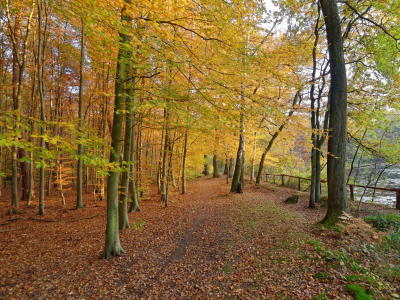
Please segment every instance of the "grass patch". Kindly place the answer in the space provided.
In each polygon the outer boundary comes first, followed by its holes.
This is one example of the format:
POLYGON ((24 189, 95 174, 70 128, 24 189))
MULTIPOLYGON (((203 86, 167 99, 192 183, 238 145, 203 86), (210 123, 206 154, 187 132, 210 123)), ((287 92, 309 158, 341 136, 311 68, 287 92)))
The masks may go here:
POLYGON ((375 299, 370 296, 369 296, 364 288, 355 284, 349 284, 346 286, 346 290, 355 295, 355 300, 373 300, 375 299))

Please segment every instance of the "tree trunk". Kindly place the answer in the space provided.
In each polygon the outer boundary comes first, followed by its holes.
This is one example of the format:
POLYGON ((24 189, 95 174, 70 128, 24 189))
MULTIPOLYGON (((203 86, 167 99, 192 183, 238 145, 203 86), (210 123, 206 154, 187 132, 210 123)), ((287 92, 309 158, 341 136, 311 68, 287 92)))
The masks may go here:
POLYGON ((236 162, 234 173, 231 185, 231 192, 236 192, 237 190, 238 183, 240 182, 240 176, 241 178, 243 160, 244 150, 244 137, 241 133, 240 135, 239 140, 239 146, 238 146, 236 162))
MULTIPOLYGON (((13 108, 15 110, 19 110, 21 105, 18 100, 17 94, 19 89, 21 88, 18 83, 19 83, 20 71, 19 67, 18 58, 20 55, 20 38, 21 34, 20 19, 20 13, 17 13, 15 18, 14 33, 13 61, 12 68, 13 73, 12 80, 12 86, 13 108)), ((18 188, 18 184, 17 180, 18 174, 18 169, 17 165, 18 161, 18 149, 16 145, 12 145, 12 188, 11 192, 12 200, 12 206, 19 207, 18 188)), ((19 119, 17 116, 15 119, 15 129, 19 128, 19 119)), ((14 140, 18 141, 17 136, 14 140)), ((11 22, 11 20, 8 21, 11 22)))
POLYGON ((205 176, 209 175, 210 174, 209 169, 208 160, 208 156, 206 155, 204 155, 204 161, 205 159, 204 166, 204 172, 203 172, 205 176))
POLYGON ((241 167, 242 169, 241 168, 240 178, 241 188, 243 189, 245 186, 245 182, 244 178, 245 174, 245 151, 244 147, 246 146, 243 146, 242 163, 241 167))
POLYGON ((310 195, 309 208, 315 208, 316 198, 315 200, 316 182, 316 150, 314 146, 315 133, 312 133, 312 137, 313 145, 311 151, 311 180, 310 195))
MULTIPOLYGON (((38 61, 37 59, 38 67, 38 87, 41 105, 41 120, 43 124, 46 120, 45 115, 45 107, 44 84, 44 71, 45 57, 46 39, 47 19, 47 15, 46 15, 44 32, 42 34, 42 8, 43 4, 39 2, 38 7, 38 24, 39 28, 38 32, 38 61)), ((44 136, 46 132, 46 126, 44 123, 41 128, 40 148, 42 152, 40 172, 39 195, 39 215, 44 215, 45 213, 44 207, 45 179, 45 168, 44 164, 45 162, 44 151, 46 146, 44 136)))
POLYGON ((325 20, 330 61, 331 77, 331 86, 329 131, 330 135, 328 142, 327 174, 328 180, 328 207, 327 214, 322 221, 324 224, 329 226, 337 223, 340 215, 344 212, 349 213, 347 196, 345 172, 346 148, 347 122, 347 93, 346 70, 343 48, 343 43, 341 31, 341 22, 337 5, 336 0, 319 0, 324 14, 325 20))
POLYGON ((235 159, 233 158, 230 159, 229 174, 229 178, 233 178, 235 169, 235 159))
MULTIPOLYGON (((84 59, 84 29, 83 18, 81 18, 81 26, 80 57, 80 65, 79 71, 80 69, 79 90, 79 104, 78 113, 79 125, 78 142, 82 137, 82 131, 83 121, 82 116, 83 94, 83 85, 84 77, 83 79, 84 59)), ((82 182, 83 164, 82 160, 83 150, 83 144, 79 142, 78 147, 78 152, 77 175, 77 198, 76 209, 83 208, 82 191, 82 182)))
POLYGON ((250 182, 252 183, 254 179, 255 163, 256 151, 256 147, 257 143, 256 142, 257 132, 255 132, 254 143, 253 154, 254 152, 253 157, 251 162, 251 164, 252 162, 251 167, 250 182))
MULTIPOLYGON (((127 82, 126 90, 125 105, 125 110, 129 111, 129 115, 126 115, 125 126, 125 138, 123 158, 123 164, 126 169, 124 171, 122 175, 120 195, 119 206, 119 229, 129 228, 129 219, 128 214, 127 203, 129 187, 130 165, 132 157, 131 153, 134 150, 131 144, 132 142, 132 134, 134 118, 134 103, 135 83, 132 79, 127 82)), ((133 73, 132 63, 129 63, 128 69, 126 73, 128 78, 136 77, 133 73)), ((127 57, 132 57, 132 51, 128 51, 127 57)))
MULTIPOLYGON (((316 150, 315 155, 315 163, 316 167, 315 178, 316 185, 315 186, 315 202, 320 202, 321 186, 321 152, 318 150, 316 150)), ((318 139, 318 134, 317 137, 318 139)))
MULTIPOLYGON (((110 163, 120 165, 121 144, 121 140, 123 120, 123 114, 122 114, 124 98, 125 65, 128 58, 126 48, 129 47, 129 40, 126 34, 120 33, 120 43, 118 52, 117 69, 115 84, 115 102, 114 107, 111 149, 110 152, 110 163)), ((119 170, 113 170, 109 172, 107 190, 107 217, 106 234, 105 247, 101 258, 106 258, 110 256, 119 256, 123 253, 125 253, 120 244, 119 233, 119 227, 118 194, 118 188, 119 170)), ((124 24, 130 24, 131 20, 129 16, 126 13, 126 6, 123 6, 121 20, 124 24)))
POLYGON ((286 120, 280 125, 279 129, 275 132, 270 141, 268 144, 266 149, 262 155, 258 171, 256 180, 256 184, 260 184, 262 178, 262 174, 264 166, 264 163, 266 155, 270 150, 275 140, 278 136, 279 134, 284 128, 288 119, 292 116, 295 110, 295 106, 296 106, 298 102, 300 105, 301 101, 300 92, 298 90, 293 100, 292 106, 288 116, 286 120))
MULTIPOLYGON (((131 170, 131 174, 129 182, 130 202, 129 213, 136 211, 141 211, 140 206, 139 208, 137 193, 135 183, 135 167, 136 166, 132 165, 130 166, 131 170)), ((131 138, 131 161, 134 162, 135 160, 135 126, 136 122, 134 118, 133 120, 133 124, 131 138)), ((135 82, 135 79, 133 79, 133 82, 135 82)), ((133 118, 135 117, 133 113, 133 118)))
POLYGON ((213 171, 213 178, 220 178, 220 176, 218 168, 218 154, 214 154, 213 159, 213 166, 214 170, 213 171))
POLYGON ((224 170, 223 175, 228 175, 229 178, 229 160, 226 156, 224 170))
POLYGON ((186 163, 187 147, 188 133, 187 129, 185 133, 184 148, 183 154, 182 171, 182 194, 186 194, 186 163))
POLYGON ((164 149, 162 165, 161 180, 161 195, 162 193, 161 201, 165 201, 166 199, 166 176, 168 176, 167 171, 167 165, 169 140, 169 126, 168 122, 169 118, 169 114, 167 109, 164 110, 165 120, 165 134, 164 149))

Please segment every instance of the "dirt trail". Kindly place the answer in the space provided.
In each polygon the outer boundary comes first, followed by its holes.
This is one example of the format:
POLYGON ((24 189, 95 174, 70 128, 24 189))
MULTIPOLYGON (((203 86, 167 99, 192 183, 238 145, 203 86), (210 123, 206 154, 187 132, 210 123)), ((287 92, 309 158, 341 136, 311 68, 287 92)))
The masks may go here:
POLYGON ((169 207, 165 208, 158 195, 153 190, 147 200, 140 202, 143 211, 129 214, 130 224, 144 224, 142 229, 134 226, 120 233, 121 245, 127 253, 119 258, 99 260, 104 246, 106 201, 94 203, 89 194, 84 198, 85 208, 74 211, 76 197, 71 190, 67 196, 67 205, 62 207, 56 195, 45 199, 47 215, 43 219, 62 221, 82 218, 73 222, 48 222, 37 220, 37 207, 21 207, 26 213, 20 218, 4 216, 8 206, 3 204, 4 196, 0 197, 1 229, 28 227, 23 230, 0 232, 0 299, 232 299, 312 299, 352 299, 343 289, 345 283, 340 275, 328 280, 316 279, 316 274, 329 272, 327 262, 314 250, 309 241, 323 239, 332 246, 336 241, 325 234, 312 231, 310 225, 324 216, 326 209, 310 210, 306 208, 308 197, 304 194, 297 205, 286 205, 283 200, 297 191, 265 183, 260 187, 247 184, 243 194, 229 194, 230 185, 226 184, 226 178, 214 179, 207 176, 188 182, 187 195, 182 195, 177 191, 170 195, 169 207))
MULTIPOLYGON (((127 253, 119 259, 99 260, 104 243, 105 221, 104 216, 67 223, 48 223, 31 220, 36 212, 32 209, 21 207, 28 212, 23 219, 12 221, 13 225, 2 228, 34 226, 20 231, 0 233, 0 298, 77 298, 81 299, 96 298, 146 299, 193 298, 213 298, 214 291, 219 288, 216 279, 220 274, 221 265, 220 258, 224 251, 225 224, 226 210, 230 204, 229 188, 224 179, 214 179, 203 177, 188 183, 186 196, 177 192, 170 197, 169 207, 165 208, 158 195, 151 194, 151 200, 141 202, 143 212, 129 214, 130 222, 144 222, 143 230, 131 228, 121 232, 121 245, 127 253)), ((46 219, 56 219, 81 217, 105 211, 105 200, 93 205, 86 199, 87 207, 79 211, 69 211, 69 206, 73 207, 74 196, 67 199, 67 206, 62 213, 52 210, 60 210, 58 200, 48 201, 46 219)), ((7 217, 3 216, 3 223, 7 223, 7 217)))

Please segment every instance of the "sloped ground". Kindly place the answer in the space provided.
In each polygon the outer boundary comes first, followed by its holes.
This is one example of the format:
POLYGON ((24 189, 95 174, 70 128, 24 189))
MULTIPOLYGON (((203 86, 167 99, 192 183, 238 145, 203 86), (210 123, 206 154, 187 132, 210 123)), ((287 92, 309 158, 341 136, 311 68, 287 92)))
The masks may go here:
POLYGON ((67 193, 67 205, 62 207, 60 198, 52 196, 46 198, 46 214, 42 221, 37 214, 37 207, 21 207, 25 214, 6 216, 8 194, 3 194, 0 203, 2 218, 0 230, 0 299, 87 299, 94 298, 117 299, 309 299, 316 296, 341 299, 352 298, 343 289, 346 282, 340 277, 323 280, 316 278, 315 274, 327 272, 328 264, 315 250, 311 243, 323 238, 328 246, 336 243, 335 236, 310 229, 310 224, 324 217, 325 209, 311 210, 306 209, 306 197, 301 197, 298 205, 287 205, 283 202, 294 190, 265 184, 258 188, 249 184, 245 187, 244 194, 229 194, 230 185, 226 184, 226 178, 215 179, 204 177, 189 182, 186 195, 181 195, 177 192, 170 197, 170 204, 167 209, 154 192, 150 193, 150 200, 140 202, 143 211, 130 214, 131 228, 121 231, 121 245, 127 253, 121 257, 99 261, 105 241, 105 200, 94 203, 90 194, 84 197, 85 208, 73 211, 75 199, 73 192, 67 193), (14 228, 26 228, 22 230, 2 232, 14 228))

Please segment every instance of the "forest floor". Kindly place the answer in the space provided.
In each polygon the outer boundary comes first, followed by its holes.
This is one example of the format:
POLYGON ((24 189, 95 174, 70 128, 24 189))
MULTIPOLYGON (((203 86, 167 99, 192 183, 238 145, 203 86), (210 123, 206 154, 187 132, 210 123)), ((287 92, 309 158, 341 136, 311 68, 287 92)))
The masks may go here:
MULTIPOLYGON (((0 202, 0 299, 89 299, 93 298, 116 299, 352 299, 353 295, 344 290, 349 282, 357 282, 357 273, 367 274, 376 281, 362 281, 361 285, 384 295, 395 294, 399 288, 397 278, 393 282, 385 281, 384 276, 377 271, 375 261, 369 250, 361 251, 352 239, 314 224, 325 215, 326 209, 319 207, 313 211, 307 208, 308 196, 301 192, 298 204, 285 204, 284 200, 294 194, 299 194, 295 190, 265 183, 259 187, 247 183, 243 194, 232 194, 225 178, 215 179, 206 176, 188 182, 186 196, 177 191, 172 193, 167 209, 153 187, 146 199, 140 202, 142 211, 129 214, 131 228, 120 231, 121 245, 126 252, 123 256, 104 260, 99 259, 104 248, 106 217, 106 201, 93 202, 93 194, 84 194, 84 208, 75 211, 75 192, 66 190, 66 205, 62 206, 60 197, 54 194, 45 198, 46 216, 38 217, 37 197, 31 206, 21 205, 22 214, 6 216, 9 203, 9 191, 3 190, 0 202), (353 260, 340 260, 337 253, 348 249, 353 260), (356 260, 358 267, 351 268, 356 260)), ((362 214, 369 214, 378 207, 363 204, 362 214)))

